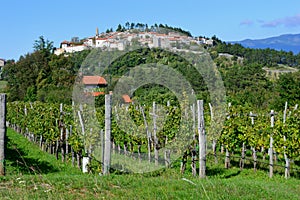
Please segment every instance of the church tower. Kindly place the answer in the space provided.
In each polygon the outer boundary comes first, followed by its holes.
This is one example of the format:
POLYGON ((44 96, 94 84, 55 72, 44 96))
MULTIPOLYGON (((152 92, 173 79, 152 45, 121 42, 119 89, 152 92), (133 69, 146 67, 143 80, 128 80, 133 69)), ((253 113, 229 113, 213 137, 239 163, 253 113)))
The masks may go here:
POLYGON ((99 35, 99 30, 97 26, 96 31, 96 37, 100 36, 99 35))

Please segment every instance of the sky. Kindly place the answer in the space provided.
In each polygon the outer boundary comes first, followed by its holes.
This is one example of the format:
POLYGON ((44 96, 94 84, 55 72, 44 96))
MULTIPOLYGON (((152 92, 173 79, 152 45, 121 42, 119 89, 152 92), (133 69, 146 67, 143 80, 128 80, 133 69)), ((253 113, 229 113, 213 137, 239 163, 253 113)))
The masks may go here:
POLYGON ((90 37, 95 35, 97 26, 100 32, 105 32, 106 29, 111 28, 115 30, 118 24, 125 25, 126 22, 145 23, 149 25, 158 24, 167 24, 174 27, 178 27, 191 32, 193 36, 202 36, 211 37, 215 35, 223 41, 237 41, 245 39, 257 39, 286 34, 293 34, 300 33, 300 1, 296 0, 226 0, 228 1, 220 0, 211 1, 205 0, 187 0, 183 1, 169 0, 154 0, 150 1, 134 0, 108 0, 104 1, 100 0, 87 0, 83 1, 65 0, 0 0, 0 58, 18 60, 20 56, 32 52, 34 41, 41 36, 53 42, 55 47, 59 47, 61 41, 68 40, 76 36, 80 38, 90 37))

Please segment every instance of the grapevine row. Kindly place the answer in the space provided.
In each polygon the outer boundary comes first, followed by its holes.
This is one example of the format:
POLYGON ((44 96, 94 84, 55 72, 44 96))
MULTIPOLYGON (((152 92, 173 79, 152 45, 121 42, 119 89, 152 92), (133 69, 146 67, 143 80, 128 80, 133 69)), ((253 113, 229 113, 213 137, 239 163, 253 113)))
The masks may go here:
MULTIPOLYGON (((8 104, 7 120, 11 126, 32 140, 40 143, 41 147, 53 153, 61 152, 62 153, 71 152, 77 155, 78 166, 79 165, 81 156, 86 153, 92 156, 94 148, 100 143, 101 130, 104 130, 104 108, 90 109, 84 105, 74 105, 48 104, 37 102, 32 103, 18 102, 13 102, 8 104)), ((300 111, 291 109, 285 121, 283 119, 283 113, 277 113, 275 117, 275 123, 274 127, 270 127, 270 116, 264 112, 256 112, 254 116, 249 115, 251 110, 240 106, 230 106, 228 112, 228 116, 224 123, 221 133, 214 133, 215 129, 209 126, 210 118, 206 112, 207 136, 209 141, 217 139, 219 146, 224 148, 228 152, 240 151, 244 153, 246 149, 250 149, 253 153, 254 161, 256 158, 256 152, 268 150, 270 143, 270 135, 274 139, 273 150, 278 159, 287 158, 291 160, 295 160, 299 159, 300 153, 300 111)), ((152 108, 138 105, 131 105, 127 106, 119 106, 113 108, 114 116, 112 119, 112 141, 114 150, 120 150, 129 155, 135 152, 140 156, 141 153, 146 153, 151 140, 150 151, 153 152, 155 148, 159 149, 163 147, 168 143, 181 142, 175 137, 180 128, 184 127, 182 132, 192 132, 192 134, 197 135, 194 119, 191 114, 186 116, 191 120, 183 121, 180 116, 181 109, 171 106, 165 107, 156 113, 157 116, 167 115, 164 119, 157 119, 158 126, 163 127, 157 131, 157 144, 154 143, 153 132, 153 117, 151 114, 152 108), (134 126, 125 120, 128 115, 131 117, 138 130, 127 128, 134 126), (121 127, 127 127, 126 131, 121 127), (151 138, 147 137, 150 132, 151 138)), ((197 148, 193 144, 191 148, 197 148)))

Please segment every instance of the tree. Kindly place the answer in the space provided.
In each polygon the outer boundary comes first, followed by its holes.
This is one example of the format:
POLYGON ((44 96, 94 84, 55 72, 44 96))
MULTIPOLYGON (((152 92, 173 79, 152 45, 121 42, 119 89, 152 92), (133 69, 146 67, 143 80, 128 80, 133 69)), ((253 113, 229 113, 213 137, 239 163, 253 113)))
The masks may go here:
POLYGON ((118 32, 123 32, 125 28, 121 26, 123 25, 119 24, 116 30, 118 32))
POLYGON ((130 24, 131 23, 127 22, 125 24, 126 29, 129 30, 130 28, 130 24))
POLYGON ((8 89, 9 93, 8 98, 9 101, 18 101, 22 100, 29 101, 33 101, 37 100, 51 102, 68 102, 69 104, 71 98, 70 89, 73 86, 77 71, 80 67, 80 65, 90 51, 86 50, 81 52, 75 53, 66 57, 62 55, 58 56, 52 53, 53 47, 53 42, 50 42, 42 36, 34 42, 34 52, 21 56, 18 62, 9 61, 3 70, 4 79, 8 82, 8 89))
POLYGON ((34 51, 40 51, 44 53, 48 56, 52 53, 54 48, 53 46, 53 42, 51 40, 51 42, 47 39, 46 41, 43 36, 40 36, 38 40, 35 40, 34 45, 33 44, 34 51))
POLYGON ((135 25, 135 23, 131 23, 130 28, 130 29, 134 29, 135 25))
POLYGON ((294 73, 288 73, 281 75, 279 80, 277 82, 275 90, 279 95, 277 98, 276 105, 279 107, 277 108, 282 108, 282 107, 286 101, 291 105, 294 105, 299 103, 300 96, 299 92, 300 88, 300 73, 298 72, 294 73))

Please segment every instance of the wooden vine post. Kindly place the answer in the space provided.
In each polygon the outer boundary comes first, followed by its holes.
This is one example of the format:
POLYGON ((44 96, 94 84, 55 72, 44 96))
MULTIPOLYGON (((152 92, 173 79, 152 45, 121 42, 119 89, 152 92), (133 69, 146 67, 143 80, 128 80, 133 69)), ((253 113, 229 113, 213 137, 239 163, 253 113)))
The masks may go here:
POLYGON ((192 119, 193 123, 193 140, 196 140, 197 131, 196 128, 196 106, 194 102, 191 106, 192 119))
POLYGON ((68 143, 69 135, 69 130, 66 126, 66 134, 65 143, 66 141, 65 148, 66 149, 65 152, 66 158, 65 158, 68 163, 69 154, 68 156, 69 152, 69 147, 68 143))
POLYGON ((245 152, 246 150, 245 146, 245 142, 243 142, 242 145, 241 155, 240 164, 240 170, 243 170, 245 162, 245 152))
MULTIPOLYGON (((165 150, 164 154, 165 166, 168 167, 169 167, 171 163, 170 162, 170 153, 171 153, 170 149, 167 148, 168 142, 168 137, 166 134, 165 139, 165 150)), ((170 107, 170 102, 168 99, 167 103, 167 107, 170 107)))
MULTIPOLYGON (((219 163, 218 162, 216 151, 217 140, 216 140, 215 136, 213 137, 212 146, 213 152, 215 163, 219 163)), ((211 119, 211 123, 210 121, 211 125, 214 119, 213 108, 211 104, 212 103, 209 103, 210 113, 211 119)), ((213 131, 215 131, 214 129, 213 131)), ((214 132, 213 134, 215 134, 214 132)))
MULTIPOLYGON (((75 153, 72 146, 71 145, 71 150, 72 164, 73 168, 75 165, 75 153)), ((70 130, 69 133, 71 138, 72 134, 72 125, 69 126, 70 130)))
MULTIPOLYGON (((230 154, 228 148, 226 148, 225 159, 225 167, 226 169, 230 168, 230 154)), ((231 119, 230 118, 230 114, 227 115, 227 120, 231 119)), ((228 108, 232 107, 231 106, 231 103, 228 103, 228 108)), ((222 144, 221 149, 221 154, 223 152, 222 148, 223 146, 222 144)))
POLYGON ((5 146, 6 128, 6 94, 0 94, 0 175, 3 176, 5 175, 5 146))
POLYGON ((111 159, 111 94, 106 94, 105 97, 105 134, 104 138, 105 142, 104 147, 104 155, 103 170, 103 174, 108 176, 110 167, 111 159))
POLYGON ((199 177, 201 178, 205 178, 206 174, 206 141, 205 134, 204 119, 203 104, 203 100, 197 100, 198 114, 198 130, 199 148, 199 177))
POLYGON ((151 160, 151 134, 149 130, 148 125, 144 111, 145 110, 141 107, 143 106, 140 106, 140 110, 141 110, 144 121, 145 128, 146 130, 147 140, 148 156, 148 161, 150 164, 151 160))
POLYGON ((60 107, 60 139, 59 144, 61 148, 61 154, 62 162, 66 161, 65 160, 65 152, 63 144, 64 138, 64 132, 63 115, 64 115, 63 112, 63 105, 61 102, 60 107))
MULTIPOLYGON (((196 145, 195 143, 191 152, 192 160, 192 172, 193 176, 196 176, 197 172, 196 167, 196 162, 197 154, 196 150, 197 142, 196 145)), ((196 141, 196 108, 194 103, 191 107, 192 116, 193 126, 193 140, 196 141)))
MULTIPOLYGON (((80 110, 78 110, 78 116, 82 131, 82 135, 85 141, 85 129, 84 124, 81 113, 82 111, 82 105, 80 105, 80 110)), ((81 156, 80 152, 79 151, 77 154, 77 165, 80 170, 81 156)), ((82 170, 83 168, 83 172, 86 168, 85 164, 84 163, 82 170)), ((86 148, 84 143, 84 148, 86 154, 86 148)))
MULTIPOLYGON (((270 142, 269 157, 269 167, 270 165, 269 177, 272 178, 273 176, 273 164, 274 166, 273 161, 273 138, 272 134, 274 133, 271 133, 270 136, 270 142)), ((271 110, 271 114, 270 112, 271 118, 271 131, 273 131, 274 123, 274 117, 275 115, 274 110, 271 110)))
POLYGON ((101 168, 103 171, 104 167, 104 154, 105 148, 104 150, 105 146, 104 148, 105 141, 104 138, 104 132, 102 128, 100 131, 100 136, 101 150, 100 148, 101 155, 100 153, 101 159, 101 168))

